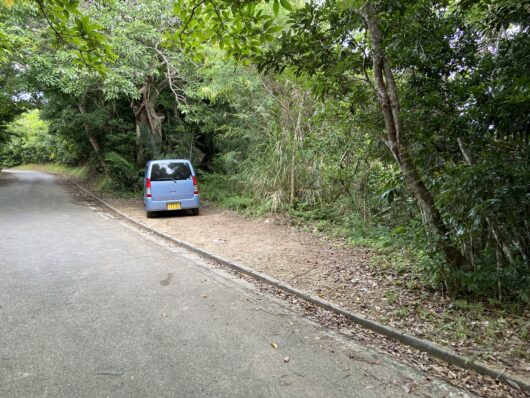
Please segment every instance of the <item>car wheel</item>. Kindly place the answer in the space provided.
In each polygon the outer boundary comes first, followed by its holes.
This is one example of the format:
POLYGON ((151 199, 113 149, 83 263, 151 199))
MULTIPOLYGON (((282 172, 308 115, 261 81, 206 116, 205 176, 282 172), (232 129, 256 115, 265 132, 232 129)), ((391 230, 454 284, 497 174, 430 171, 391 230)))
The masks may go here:
POLYGON ((146 214, 147 218, 154 218, 155 216, 155 212, 147 211, 146 214))
POLYGON ((200 209, 198 208, 193 208, 192 210, 192 214, 196 216, 199 215, 200 211, 200 209))

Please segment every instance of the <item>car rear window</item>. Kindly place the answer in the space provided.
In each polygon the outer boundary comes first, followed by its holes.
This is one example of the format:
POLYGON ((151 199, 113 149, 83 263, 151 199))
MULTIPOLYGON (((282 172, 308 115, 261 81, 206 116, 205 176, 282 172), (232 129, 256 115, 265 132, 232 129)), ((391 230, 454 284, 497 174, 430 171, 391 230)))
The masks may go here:
POLYGON ((191 177, 191 171, 188 163, 173 162, 171 163, 153 163, 151 170, 151 181, 176 180, 185 180, 191 177))

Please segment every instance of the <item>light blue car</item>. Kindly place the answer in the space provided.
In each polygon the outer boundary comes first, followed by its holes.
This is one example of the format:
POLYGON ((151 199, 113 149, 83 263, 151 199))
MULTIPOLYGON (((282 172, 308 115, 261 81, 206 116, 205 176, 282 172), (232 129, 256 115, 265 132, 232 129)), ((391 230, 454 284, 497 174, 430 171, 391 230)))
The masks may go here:
POLYGON ((144 177, 144 193, 143 198, 146 210, 147 217, 151 218, 158 212, 185 209, 190 209, 194 215, 198 215, 200 206, 200 197, 195 172, 191 164, 188 160, 176 159, 168 159, 164 160, 152 160, 147 162, 144 177))

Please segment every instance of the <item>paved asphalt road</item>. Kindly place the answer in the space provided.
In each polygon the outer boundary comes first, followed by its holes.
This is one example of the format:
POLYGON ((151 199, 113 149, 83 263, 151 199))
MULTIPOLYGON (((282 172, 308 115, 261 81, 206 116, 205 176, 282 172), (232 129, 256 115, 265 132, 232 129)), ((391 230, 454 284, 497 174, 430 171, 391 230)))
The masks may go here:
POLYGON ((459 391, 439 381, 429 381, 422 375, 378 353, 334 335, 298 315, 285 303, 255 290, 250 284, 212 267, 199 257, 160 242, 85 204, 76 204, 71 195, 49 175, 30 172, 12 172, 0 186, 0 397, 358 397, 405 396, 410 389, 421 396, 461 396, 459 391))

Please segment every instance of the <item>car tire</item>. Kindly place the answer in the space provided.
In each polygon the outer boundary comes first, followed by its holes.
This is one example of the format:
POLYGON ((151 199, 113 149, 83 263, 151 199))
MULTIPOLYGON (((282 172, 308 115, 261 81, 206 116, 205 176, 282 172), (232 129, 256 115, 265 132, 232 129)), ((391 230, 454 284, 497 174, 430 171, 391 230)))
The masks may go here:
POLYGON ((194 208, 192 209, 192 213, 194 216, 198 216, 200 213, 200 209, 198 208, 194 208))
POLYGON ((147 211, 146 210, 146 214, 147 218, 154 218, 155 216, 155 212, 147 211))

